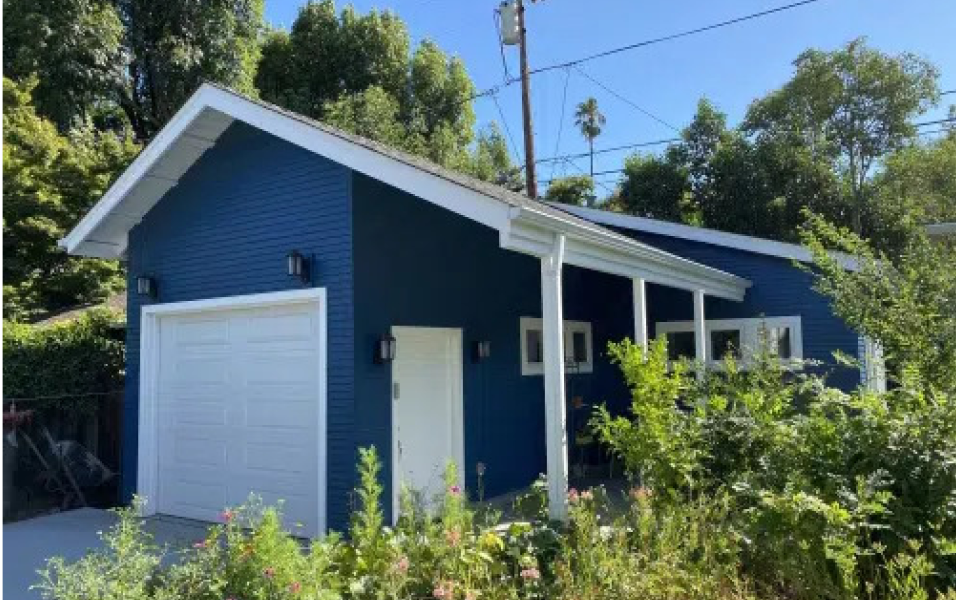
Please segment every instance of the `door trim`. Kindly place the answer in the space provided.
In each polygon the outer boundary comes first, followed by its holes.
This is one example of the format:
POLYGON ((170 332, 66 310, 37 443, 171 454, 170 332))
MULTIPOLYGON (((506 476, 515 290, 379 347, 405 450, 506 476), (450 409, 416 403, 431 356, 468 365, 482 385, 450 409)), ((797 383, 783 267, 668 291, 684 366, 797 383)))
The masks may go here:
POLYGON ((321 536, 327 531, 327 345, 327 292, 325 288, 308 289, 265 293, 149 305, 141 308, 139 404, 136 494, 148 500, 141 512, 142 516, 154 515, 157 511, 158 473, 158 402, 160 339, 160 322, 164 317, 224 310, 234 310, 300 304, 316 304, 319 320, 319 358, 317 383, 318 389, 318 470, 318 503, 317 530, 321 536))
MULTIPOLYGON (((452 422, 453 458, 457 465, 460 486, 464 488, 464 411, 463 388, 464 371, 463 364, 463 330, 459 328, 404 326, 391 326, 391 333, 399 342, 396 352, 399 356, 402 350, 399 337, 402 331, 428 330, 448 334, 453 349, 450 357, 452 368, 458 372, 456 377, 453 373, 452 398, 452 422)), ((391 449, 392 519, 394 524, 398 520, 400 507, 400 482, 398 464, 398 438, 394 413, 394 400, 392 396, 395 382, 395 374, 394 363, 392 363, 389 392, 389 400, 391 427, 391 449)))

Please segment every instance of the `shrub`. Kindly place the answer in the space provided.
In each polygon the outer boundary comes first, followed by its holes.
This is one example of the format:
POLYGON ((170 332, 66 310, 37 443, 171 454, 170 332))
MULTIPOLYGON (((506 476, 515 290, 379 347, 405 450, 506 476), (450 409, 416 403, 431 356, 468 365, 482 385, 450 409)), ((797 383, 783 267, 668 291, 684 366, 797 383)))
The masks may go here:
POLYGON ((956 537, 956 399, 937 392, 899 388, 880 395, 860 390, 851 394, 827 388, 814 376, 790 374, 772 359, 762 356, 744 372, 731 362, 698 385, 683 366, 669 367, 663 342, 644 350, 628 342, 610 345, 610 355, 620 365, 632 393, 631 415, 614 417, 601 408, 592 420, 597 432, 623 459, 627 469, 652 489, 658 501, 679 505, 699 496, 723 497, 731 505, 729 529, 742 540, 741 563, 761 591, 799 598, 891 597, 900 565, 929 564, 919 579, 930 594, 956 585, 953 541, 956 537), (912 551, 919 546, 918 561, 912 551))

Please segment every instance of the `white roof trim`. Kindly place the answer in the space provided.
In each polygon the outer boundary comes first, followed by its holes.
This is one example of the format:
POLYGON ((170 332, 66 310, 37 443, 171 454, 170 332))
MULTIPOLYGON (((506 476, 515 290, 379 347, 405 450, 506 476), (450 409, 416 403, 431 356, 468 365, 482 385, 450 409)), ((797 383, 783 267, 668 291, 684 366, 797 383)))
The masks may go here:
POLYGON ((125 253, 128 233, 215 141, 234 120, 242 121, 279 138, 499 231, 501 247, 538 256, 547 256, 554 233, 566 234, 569 244, 567 263, 624 276, 640 277, 659 284, 695 290, 730 299, 741 301, 750 282, 734 275, 684 259, 527 198, 453 173, 367 141, 335 130, 279 108, 247 98, 218 86, 203 84, 69 234, 59 242, 71 254, 115 258, 125 253))
MULTIPOLYGON (((682 239, 735 249, 758 254, 811 263, 813 259, 812 253, 805 247, 795 244, 682 224, 611 212, 606 210, 551 203, 552 205, 590 221, 609 226, 682 239)), ((845 268, 855 268, 857 263, 853 258, 844 254, 834 252, 833 254, 845 268)))

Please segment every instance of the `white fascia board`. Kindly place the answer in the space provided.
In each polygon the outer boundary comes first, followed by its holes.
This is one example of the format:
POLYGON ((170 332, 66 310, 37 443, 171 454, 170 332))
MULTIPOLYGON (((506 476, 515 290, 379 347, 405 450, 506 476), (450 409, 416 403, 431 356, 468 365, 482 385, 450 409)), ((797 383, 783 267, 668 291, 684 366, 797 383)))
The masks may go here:
POLYGON ((97 203, 65 237, 59 241, 59 245, 69 253, 74 254, 82 243, 86 242, 93 229, 113 212, 126 196, 141 179, 147 176, 149 171, 159 160, 168 149, 201 112, 204 107, 202 89, 186 102, 167 124, 137 157, 97 203))
MULTIPOLYGON (((741 250, 753 253, 810 263, 814 260, 811 252, 805 247, 795 244, 682 224, 611 212, 606 210, 566 205, 560 205, 561 209, 598 224, 647 233, 682 239, 741 250)), ((831 252, 832 256, 837 259, 844 268, 855 270, 858 264, 853 257, 837 252, 831 252)))
POLYGON ((704 290, 707 294, 740 302, 751 284, 748 280, 691 261, 598 228, 588 228, 570 220, 564 221, 551 215, 519 208, 509 228, 502 232, 500 243, 503 248, 537 256, 545 256, 552 250, 554 233, 563 233, 568 237, 564 262, 577 266, 630 278, 636 278, 667 286, 693 291, 704 290))

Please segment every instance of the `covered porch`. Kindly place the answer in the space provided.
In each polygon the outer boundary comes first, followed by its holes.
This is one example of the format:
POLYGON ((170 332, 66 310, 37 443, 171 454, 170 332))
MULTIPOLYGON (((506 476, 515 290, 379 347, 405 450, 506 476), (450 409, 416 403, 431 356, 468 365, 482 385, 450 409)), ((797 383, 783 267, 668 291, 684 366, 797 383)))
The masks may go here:
POLYGON ((565 274, 567 266, 581 268, 630 280, 633 342, 646 348, 649 341, 649 284, 690 292, 692 300, 692 324, 694 359, 699 366, 698 376, 702 376, 709 357, 706 305, 707 296, 738 302, 743 300, 749 281, 630 240, 603 239, 599 241, 573 237, 555 227, 550 227, 546 218, 529 225, 522 222, 501 239, 503 247, 518 249, 536 255, 540 262, 542 361, 544 388, 546 467, 549 513, 553 520, 567 519, 568 501, 569 469, 573 454, 568 427, 568 406, 574 406, 575 396, 569 389, 569 370, 575 370, 578 341, 573 326, 569 327, 565 317, 565 274))

